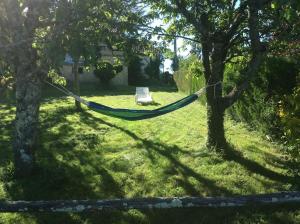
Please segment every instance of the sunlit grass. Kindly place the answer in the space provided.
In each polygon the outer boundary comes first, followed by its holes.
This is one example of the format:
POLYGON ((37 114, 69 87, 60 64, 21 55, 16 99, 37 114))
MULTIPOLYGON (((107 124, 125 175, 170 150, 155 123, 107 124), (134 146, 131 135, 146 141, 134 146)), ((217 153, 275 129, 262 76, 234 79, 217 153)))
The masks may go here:
MULTIPOLYGON (((40 117, 41 124, 37 158, 38 170, 32 178, 17 180, 12 177, 12 151, 10 142, 12 133, 13 106, 5 105, 1 106, 0 114, 1 118, 0 133, 1 172, 0 195, 1 199, 22 200, 91 199, 164 196, 221 196, 264 193, 290 190, 294 180, 287 172, 284 159, 277 146, 264 140, 261 134, 249 131, 241 124, 226 120, 227 137, 237 152, 233 158, 226 159, 206 148, 205 144, 207 132, 205 107, 199 103, 194 103, 184 108, 161 117, 142 121, 126 121, 108 117, 86 109, 82 112, 77 112, 74 108, 72 99, 60 96, 52 97, 48 95, 43 101, 40 117)), ((240 220, 259 220, 254 223, 269 223, 275 217, 284 223, 300 222, 299 211, 275 211, 273 216, 270 210, 256 212, 228 210, 206 211, 193 209, 180 211, 176 210, 142 212, 134 210, 127 212, 118 212, 98 214, 75 214, 54 215, 28 214, 24 215, 10 214, 0 214, 0 223, 97 223, 101 220, 105 223, 221 223, 221 219, 225 218, 234 223, 245 223, 240 220)), ((89 100, 120 108, 144 108, 135 104, 132 89, 121 91, 108 91, 84 90, 83 95, 89 100)), ((163 90, 153 91, 153 96, 157 104, 163 105, 184 97, 181 93, 163 90)), ((150 109, 160 106, 146 106, 150 109)))

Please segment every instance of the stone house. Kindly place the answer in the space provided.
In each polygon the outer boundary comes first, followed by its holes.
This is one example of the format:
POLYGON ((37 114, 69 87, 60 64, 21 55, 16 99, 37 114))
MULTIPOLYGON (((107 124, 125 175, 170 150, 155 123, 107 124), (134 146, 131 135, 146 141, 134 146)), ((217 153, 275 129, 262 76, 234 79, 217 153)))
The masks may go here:
MULTIPOLYGON (((103 44, 100 47, 100 49, 101 59, 104 61, 109 62, 113 65, 115 58, 116 58, 120 60, 123 66, 123 70, 114 77, 111 81, 111 85, 120 86, 127 86, 128 84, 128 67, 125 63, 124 57, 124 53, 120 51, 114 50, 107 47, 107 45, 103 44)), ((87 70, 83 67, 84 60, 83 62, 82 60, 78 63, 80 64, 79 71, 79 79, 81 83, 92 83, 99 82, 99 80, 93 73, 93 69, 87 70)), ((74 79, 72 72, 73 61, 70 55, 67 54, 65 58, 64 64, 61 71, 63 76, 69 81, 73 81, 74 79)))

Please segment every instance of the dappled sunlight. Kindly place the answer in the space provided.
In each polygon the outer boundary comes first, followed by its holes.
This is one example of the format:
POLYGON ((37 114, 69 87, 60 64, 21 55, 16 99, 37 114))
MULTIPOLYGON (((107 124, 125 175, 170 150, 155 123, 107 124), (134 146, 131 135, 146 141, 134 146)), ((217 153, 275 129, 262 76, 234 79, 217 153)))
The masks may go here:
MULTIPOLYGON (((293 178, 286 175, 286 164, 279 150, 272 144, 261 139, 258 133, 250 132, 241 125, 227 120, 225 125, 234 127, 227 130, 228 137, 235 148, 230 152, 228 157, 224 157, 206 148, 205 144, 207 131, 206 124, 206 111, 204 106, 197 102, 187 107, 164 116, 153 119, 133 122, 107 117, 86 109, 81 112, 75 111, 72 100, 66 99, 55 99, 43 103, 40 114, 41 120, 39 145, 36 157, 37 163, 36 173, 28 179, 14 179, 8 168, 0 170, 3 182, 1 197, 17 200, 66 199, 96 199, 134 197, 175 196, 218 196, 241 195, 274 192, 288 190, 293 183, 293 178)), ((11 135, 10 135, 13 107, 2 107, 1 114, 6 117, 0 127, 1 133, 1 165, 7 167, 12 158, 12 153, 7 153, 4 148, 10 146, 11 135)), ((123 108, 128 107, 137 107, 131 95, 94 97, 88 99, 123 108)), ((161 105, 183 97, 181 93, 155 92, 155 97, 161 105)), ((137 214, 140 219, 151 219, 151 212, 137 214)), ((66 216, 65 220, 72 220, 75 216, 66 216)), ((126 219, 125 215, 118 212, 119 216, 126 219)))

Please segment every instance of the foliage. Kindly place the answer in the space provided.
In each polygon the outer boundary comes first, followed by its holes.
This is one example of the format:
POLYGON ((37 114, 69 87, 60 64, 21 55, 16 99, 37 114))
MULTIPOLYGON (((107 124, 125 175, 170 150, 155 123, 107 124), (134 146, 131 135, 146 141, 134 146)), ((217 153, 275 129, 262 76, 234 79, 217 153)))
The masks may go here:
POLYGON ((164 83, 168 84, 175 85, 175 82, 173 78, 173 74, 172 74, 168 71, 166 71, 162 73, 162 79, 164 82, 164 83))
MULTIPOLYGON (((265 133, 280 139, 283 133, 284 124, 281 123, 279 109, 280 103, 283 99, 283 95, 287 95, 291 94, 291 90, 296 86, 296 78, 298 73, 298 69, 296 63, 285 58, 277 57, 267 57, 265 60, 258 74, 254 79, 246 92, 234 106, 228 112, 237 120, 246 122, 253 128, 258 129, 265 133)), ((226 90, 231 88, 234 83, 238 82, 238 78, 237 71, 243 67, 242 63, 244 59, 240 58, 240 63, 229 64, 226 68, 225 73, 226 73, 225 88, 226 90)))
POLYGON ((67 83, 65 78, 59 74, 56 70, 53 69, 49 70, 48 75, 48 77, 52 80, 50 81, 56 84, 66 86, 67 83))
POLYGON ((105 85, 109 85, 110 80, 114 78, 117 74, 123 70, 123 66, 121 65, 112 65, 111 63, 107 62, 100 62, 96 64, 94 72, 94 75, 99 79, 101 83, 105 85))
POLYGON ((128 80, 130 85, 138 85, 142 84, 145 80, 145 79, 142 72, 141 68, 142 64, 141 59, 139 56, 133 56, 129 58, 128 67, 128 80))
MULTIPOLYGON (((198 103, 194 103, 187 107, 165 116, 139 122, 130 122, 104 116, 89 110, 79 113, 72 107, 73 99, 62 95, 52 89, 44 89, 46 94, 41 105, 40 117, 39 148, 36 159, 39 168, 34 175, 25 179, 14 179, 12 171, 11 160, 13 156, 10 144, 15 107, 4 104, 0 104, 0 199, 5 200, 55 200, 132 198, 160 196, 164 197, 185 196, 225 196, 267 193, 291 190, 290 185, 294 178, 286 177, 287 166, 277 145, 265 141, 259 133, 247 130, 243 125, 227 120, 225 126, 231 141, 239 150, 241 158, 228 161, 205 147, 206 128, 206 114, 205 107, 198 103)), ((281 204, 280 208, 264 207, 259 210, 253 207, 242 210, 226 209, 180 209, 141 211, 135 210, 125 211, 66 214, 51 213, 0 213, 1 223, 22 223, 26 224, 47 223, 102 223, 113 224, 122 223, 126 224, 171 223, 204 224, 225 222, 232 223, 300 223, 300 207, 293 206, 285 208, 281 204)), ((117 91, 96 89, 82 85, 82 94, 88 100, 102 103, 110 106, 124 108, 142 108, 133 101, 134 87, 117 91)), ((182 98, 185 94, 174 92, 170 89, 155 88, 152 95, 160 105, 164 105, 182 98)), ((148 106, 153 109, 157 106, 148 106)))
MULTIPOLYGON (((159 19, 163 18, 165 22, 169 27, 164 35, 169 36, 175 33, 190 41, 194 42, 193 49, 202 59, 204 75, 206 83, 211 84, 220 83, 225 84, 225 81, 231 79, 231 85, 226 85, 224 89, 222 84, 215 88, 208 88, 206 92, 208 109, 208 113, 212 116, 208 116, 208 144, 220 151, 227 147, 226 140, 222 124, 224 112, 238 101, 249 85, 255 87, 250 83, 257 72, 267 51, 273 47, 278 50, 280 46, 288 46, 295 54, 299 49, 299 25, 300 5, 298 0, 291 0, 287 1, 277 0, 269 1, 261 0, 225 1, 220 0, 212 1, 184 0, 163 0, 159 1, 151 0, 146 0, 152 4, 153 9, 158 11, 156 15, 159 19), (230 62, 235 61, 239 56, 244 58, 244 65, 236 68, 234 79, 228 78, 225 70, 230 62), (293 40, 293 44, 289 44, 290 40, 293 40), (292 49, 294 45, 296 49, 292 49)), ((262 115, 257 112, 257 117, 271 117, 272 110, 264 110, 267 114, 262 115)), ((250 101, 246 107, 255 107, 252 104, 259 101, 250 101)), ((275 99, 272 101, 276 104, 279 100, 275 99)), ((265 101, 261 100, 261 107, 265 101)), ((270 109, 274 106, 270 105, 270 109)), ((246 108, 242 109, 246 112, 246 108)))
MULTIPOLYGON (((14 78, 12 74, 6 66, 1 66, 0 67, 0 94, 1 98, 2 98, 4 97, 9 98, 14 88, 15 82, 14 83, 14 78)), ((1 102, 3 99, 0 99, 1 102)), ((1 62, 0 64, 1 65, 1 62)))
POLYGON ((286 137, 299 146, 300 146, 300 88, 299 86, 295 88, 292 94, 284 96, 282 103, 280 106, 280 116, 284 125, 285 135, 286 137))
POLYGON ((129 46, 137 44, 139 38, 136 33, 138 28, 136 23, 147 23, 148 19, 147 16, 142 16, 143 12, 136 3, 135 0, 129 1, 114 0, 112 1, 94 1, 59 1, 59 10, 56 15, 56 18, 60 24, 64 21, 70 21, 70 25, 66 27, 63 32, 56 38, 58 45, 54 46, 54 50, 61 47, 72 56, 73 59, 77 60, 81 57, 83 57, 86 65, 94 65, 101 56, 99 47, 101 44, 105 44, 109 47, 116 46, 120 50, 124 50, 125 56, 131 52, 129 46))
POLYGON ((204 77, 202 62, 200 61, 196 55, 192 55, 186 59, 182 59, 180 62, 180 69, 176 72, 174 74, 174 79, 179 90, 186 93, 193 93, 205 86, 205 82, 204 77))
POLYGON ((159 80, 160 76, 160 66, 162 62, 161 59, 161 58, 159 55, 155 57, 151 57, 150 60, 150 61, 146 68, 145 67, 145 72, 150 78, 154 79, 159 80))
POLYGON ((280 103, 279 108, 279 114, 283 126, 285 145, 285 151, 292 165, 295 165, 289 170, 296 176, 300 177, 300 170, 299 166, 300 160, 300 149, 299 151, 300 145, 300 89, 299 85, 294 89, 293 93, 289 95, 285 95, 280 103))

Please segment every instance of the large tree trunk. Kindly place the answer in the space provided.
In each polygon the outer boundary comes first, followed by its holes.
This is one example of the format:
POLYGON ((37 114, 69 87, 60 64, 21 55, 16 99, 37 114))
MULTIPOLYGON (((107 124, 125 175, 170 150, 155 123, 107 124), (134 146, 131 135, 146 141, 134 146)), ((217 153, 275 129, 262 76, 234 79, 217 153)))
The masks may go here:
POLYGON ((224 120, 224 114, 225 112, 223 108, 222 108, 216 103, 218 101, 212 100, 216 102, 209 103, 207 105, 207 117, 208 131, 207 146, 211 148, 213 148, 217 151, 222 151, 226 150, 227 146, 226 137, 225 139, 224 120))
POLYGON ((207 146, 216 150, 216 151, 223 152, 225 151, 228 145, 225 136, 224 124, 224 120, 225 108, 221 102, 222 90, 222 85, 220 81, 217 80, 212 82, 215 86, 208 87, 206 94, 207 102, 207 119, 208 131, 207 146))
POLYGON ((37 75, 28 73, 23 75, 22 72, 17 72, 16 81, 16 111, 15 128, 14 151, 15 167, 16 175, 21 176, 27 176, 31 174, 33 170, 35 161, 34 154, 36 143, 38 131, 39 112, 41 93, 41 81, 37 75))
POLYGON ((223 152, 225 151, 228 145, 225 136, 224 124, 224 120, 225 108, 222 102, 222 83, 224 75, 224 70, 225 66, 224 61, 227 53, 222 43, 213 42, 208 44, 203 44, 203 62, 205 70, 205 76, 206 82, 208 86, 206 93, 207 105, 207 119, 208 131, 207 146, 216 150, 216 151, 223 152))
MULTIPOLYGON (((80 84, 78 68, 79 67, 78 64, 78 60, 75 60, 74 63, 72 70, 73 70, 74 80, 73 88, 76 95, 80 95, 80 84)), ((81 103, 75 100, 75 106, 77 110, 81 110, 81 103)))

